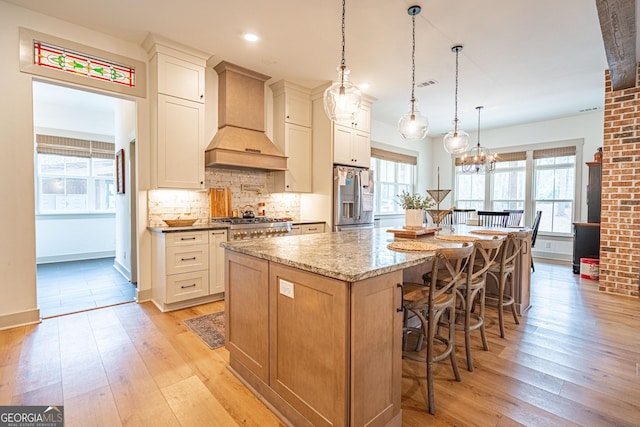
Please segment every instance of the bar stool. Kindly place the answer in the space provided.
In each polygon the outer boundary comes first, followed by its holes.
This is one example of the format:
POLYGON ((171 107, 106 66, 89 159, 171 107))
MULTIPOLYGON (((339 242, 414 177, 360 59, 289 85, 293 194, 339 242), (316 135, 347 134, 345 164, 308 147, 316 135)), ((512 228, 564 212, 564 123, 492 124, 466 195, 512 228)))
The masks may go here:
POLYGON ((486 278, 489 268, 495 263, 504 239, 496 236, 492 239, 477 239, 474 243, 474 250, 467 268, 464 274, 464 280, 457 288, 460 304, 457 311, 461 315, 462 322, 456 322, 456 329, 464 331, 467 366, 468 371, 473 371, 473 363, 471 351, 471 332, 479 328, 483 345, 485 351, 489 350, 485 329, 484 317, 485 313, 485 300, 486 278))
POLYGON ((430 264, 431 270, 428 276, 429 280, 422 284, 404 282, 403 287, 403 310, 412 312, 420 322, 419 327, 404 326, 404 332, 415 332, 419 334, 418 344, 415 352, 403 351, 404 358, 425 362, 426 366, 428 409, 431 414, 435 414, 433 364, 449 357, 456 381, 461 381, 455 354, 455 322, 456 288, 461 280, 463 270, 467 265, 474 249, 472 245, 465 243, 461 248, 439 248, 436 252, 432 261, 424 264, 430 264), (446 321, 448 328, 448 337, 438 335, 438 325, 441 320, 446 321), (434 348, 435 340, 445 345, 445 349, 436 355, 434 348), (418 353, 426 340, 426 356, 418 353))
POLYGON ((514 294, 514 275, 516 260, 525 244, 528 234, 528 231, 509 232, 500 250, 500 253, 497 258, 498 261, 489 267, 488 273, 495 281, 498 287, 496 294, 486 294, 487 299, 497 300, 496 307, 498 312, 500 333, 501 338, 505 337, 504 321, 503 317, 504 307, 510 306, 515 323, 519 325, 519 320, 516 312, 514 294))

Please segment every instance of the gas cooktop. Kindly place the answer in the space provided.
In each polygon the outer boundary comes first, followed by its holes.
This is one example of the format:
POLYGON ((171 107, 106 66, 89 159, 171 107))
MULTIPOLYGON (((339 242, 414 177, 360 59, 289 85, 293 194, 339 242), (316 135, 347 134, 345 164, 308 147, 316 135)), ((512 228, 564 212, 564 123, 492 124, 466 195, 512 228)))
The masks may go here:
POLYGON ((218 222, 230 224, 270 224, 275 223, 288 222, 286 220, 281 218, 277 218, 265 217, 258 216, 253 218, 212 218, 210 222, 218 222))

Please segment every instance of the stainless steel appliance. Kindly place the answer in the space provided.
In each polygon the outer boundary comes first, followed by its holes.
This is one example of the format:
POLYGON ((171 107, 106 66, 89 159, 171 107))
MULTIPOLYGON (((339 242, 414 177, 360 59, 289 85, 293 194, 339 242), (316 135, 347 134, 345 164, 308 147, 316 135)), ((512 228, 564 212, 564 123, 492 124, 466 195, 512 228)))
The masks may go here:
POLYGON ((253 218, 211 218, 211 223, 221 223, 229 225, 228 240, 240 240, 262 238, 279 237, 291 235, 292 222, 278 218, 262 217, 258 216, 253 218))
POLYGON ((362 228, 373 228, 374 220, 373 216, 374 196, 373 171, 365 168, 335 165, 333 176, 334 181, 333 204, 333 217, 334 231, 341 231, 349 229, 362 228))

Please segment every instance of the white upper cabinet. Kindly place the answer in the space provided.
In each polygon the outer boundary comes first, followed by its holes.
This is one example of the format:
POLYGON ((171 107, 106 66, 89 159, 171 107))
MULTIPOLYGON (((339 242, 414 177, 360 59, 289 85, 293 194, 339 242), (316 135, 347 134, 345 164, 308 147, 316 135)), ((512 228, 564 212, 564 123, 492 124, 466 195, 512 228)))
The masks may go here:
POLYGON ((171 42, 163 39, 159 41, 151 35, 143 44, 149 53, 149 79, 151 136, 150 153, 151 187, 156 188, 204 189, 204 153, 205 145, 204 136, 205 80, 206 54, 187 48, 181 50, 171 42))
POLYGON ((367 101, 363 100, 360 111, 358 115, 355 120, 351 121, 337 121, 336 124, 339 125, 344 126, 365 132, 370 133, 371 119, 371 105, 367 101))
POLYGON ((310 94, 310 89, 282 80, 270 85, 273 92, 274 114, 274 142, 287 158, 287 171, 281 172, 274 172, 274 185, 271 191, 276 192, 312 192, 312 186, 312 106, 310 94))
POLYGON ((196 102, 205 103, 205 67, 168 55, 162 54, 158 54, 158 92, 164 94, 196 102))

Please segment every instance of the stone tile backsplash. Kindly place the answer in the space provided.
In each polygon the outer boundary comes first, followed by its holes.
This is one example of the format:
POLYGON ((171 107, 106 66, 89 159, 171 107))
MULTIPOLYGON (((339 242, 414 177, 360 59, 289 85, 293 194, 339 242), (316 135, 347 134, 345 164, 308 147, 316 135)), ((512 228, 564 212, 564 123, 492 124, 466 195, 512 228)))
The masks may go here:
MULTIPOLYGON (((205 173, 205 188, 230 188, 232 196, 232 207, 239 210, 250 205, 257 216, 259 210, 258 203, 265 202, 265 216, 274 217, 290 217, 294 219, 299 219, 300 213, 300 194, 282 193, 270 193, 269 188, 273 182, 274 176, 272 172, 252 170, 241 170, 218 168, 206 168, 205 173)), ((207 223, 210 218, 209 196, 207 190, 150 190, 148 198, 149 227, 165 226, 163 219, 192 218, 198 218, 197 223, 207 223)))

